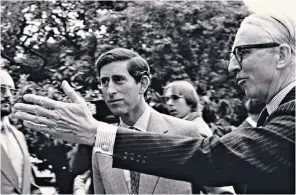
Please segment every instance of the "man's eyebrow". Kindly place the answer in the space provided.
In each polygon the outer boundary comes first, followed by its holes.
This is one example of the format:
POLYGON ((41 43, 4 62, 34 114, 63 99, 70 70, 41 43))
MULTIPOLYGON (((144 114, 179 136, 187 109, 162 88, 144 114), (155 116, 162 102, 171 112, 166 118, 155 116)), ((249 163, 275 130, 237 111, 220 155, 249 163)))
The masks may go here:
POLYGON ((109 77, 110 76, 103 76, 99 77, 99 79, 103 79, 110 78, 111 76, 111 78, 115 77, 119 77, 126 78, 126 75, 120 74, 114 74, 109 77))
POLYGON ((0 86, 3 87, 8 87, 10 89, 14 89, 16 88, 10 85, 1 84, 0 86))
POLYGON ((123 78, 123 79, 127 78, 126 75, 120 74, 115 74, 110 77, 115 78, 123 78))

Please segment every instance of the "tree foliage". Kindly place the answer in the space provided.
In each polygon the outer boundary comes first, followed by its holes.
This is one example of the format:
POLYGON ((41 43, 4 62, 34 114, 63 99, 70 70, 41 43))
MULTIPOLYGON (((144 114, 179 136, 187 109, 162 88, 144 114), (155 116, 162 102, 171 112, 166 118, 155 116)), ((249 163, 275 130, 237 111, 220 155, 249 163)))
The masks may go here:
MULTIPOLYGON (((241 105, 245 95, 239 87, 235 84, 233 76, 226 71, 229 60, 229 53, 234 36, 240 22, 248 13, 246 7, 240 1, 179 1, 175 2, 165 1, 124 2, 108 1, 1 1, 1 56, 4 61, 5 68, 9 70, 17 84, 19 91, 19 97, 17 101, 21 101, 21 95, 30 92, 61 100, 68 100, 61 94, 60 85, 62 80, 66 80, 89 101, 99 97, 98 84, 94 62, 101 53, 115 47, 123 47, 135 50, 147 60, 151 68, 152 81, 148 99, 157 104, 161 103, 159 96, 162 92, 162 87, 168 82, 180 79, 190 80, 196 87, 205 105, 204 118, 214 126, 238 125, 246 115, 241 105)), ((68 169, 67 158, 67 152, 73 147, 51 137, 27 130, 18 122, 18 128, 25 131, 30 148, 30 152, 43 161, 38 166, 41 170, 50 168, 55 174, 68 169)))

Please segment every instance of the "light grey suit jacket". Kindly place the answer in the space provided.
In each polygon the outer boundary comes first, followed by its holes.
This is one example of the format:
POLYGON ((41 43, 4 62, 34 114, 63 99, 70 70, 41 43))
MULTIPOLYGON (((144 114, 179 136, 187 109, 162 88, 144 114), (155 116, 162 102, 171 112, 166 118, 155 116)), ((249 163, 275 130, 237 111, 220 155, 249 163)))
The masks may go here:
MULTIPOLYGON (((127 194, 129 193, 127 185, 125 180, 124 173, 122 169, 112 168, 112 158, 103 155, 98 153, 93 153, 92 160, 95 194, 127 194)), ((200 136, 196 130, 196 125, 192 122, 187 121, 166 115, 160 113, 152 109, 147 131, 152 130, 157 133, 165 134, 175 134, 194 137, 200 136)), ((192 192, 190 183, 182 181, 173 180, 145 174, 141 173, 140 178, 139 194, 189 194, 192 192)))
POLYGON ((11 131, 18 143, 22 151, 23 155, 24 162, 23 163, 23 183, 21 187, 19 187, 18 177, 10 159, 1 144, 1 194, 10 194, 14 193, 21 194, 30 194, 31 192, 31 182, 33 182, 33 179, 31 169, 31 164, 29 158, 29 154, 27 145, 25 139, 24 135, 14 127, 12 125, 8 125, 11 131))

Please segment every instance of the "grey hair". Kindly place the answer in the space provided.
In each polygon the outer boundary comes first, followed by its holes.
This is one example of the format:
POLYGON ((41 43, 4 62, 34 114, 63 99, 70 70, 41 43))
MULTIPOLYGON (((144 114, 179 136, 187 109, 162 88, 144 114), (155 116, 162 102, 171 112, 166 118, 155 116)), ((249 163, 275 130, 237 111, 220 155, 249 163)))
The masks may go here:
POLYGON ((262 29, 266 32, 268 33, 272 40, 280 44, 286 43, 286 44, 290 46, 294 65, 296 62, 296 23, 295 18, 293 18, 289 16, 282 13, 277 13, 279 14, 273 13, 254 13, 244 19, 241 25, 245 24, 249 24, 254 25, 262 29))

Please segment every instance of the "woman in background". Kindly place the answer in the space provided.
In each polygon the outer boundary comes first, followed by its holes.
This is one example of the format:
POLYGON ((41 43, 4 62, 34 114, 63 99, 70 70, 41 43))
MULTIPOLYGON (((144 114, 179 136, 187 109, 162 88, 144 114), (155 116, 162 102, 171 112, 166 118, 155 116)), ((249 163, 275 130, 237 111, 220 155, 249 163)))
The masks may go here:
MULTIPOLYGON (((213 134, 210 128, 207 124, 202 117, 202 110, 200 102, 199 97, 193 85, 186 81, 174 81, 165 86, 163 96, 166 105, 169 112, 172 116, 186 120, 192 121, 197 123, 204 128, 205 132, 207 132, 207 136, 212 136, 213 134)), ((191 189, 193 194, 236 194, 232 186, 214 187, 210 187, 203 186, 191 189)), ((197 185, 192 185, 195 186, 197 185)))
POLYGON ((173 116, 186 120, 193 121, 199 124, 199 126, 203 126, 204 130, 209 134, 206 135, 210 136, 213 134, 211 130, 207 124, 205 122, 202 117, 202 111, 200 102, 199 97, 193 85, 186 81, 172 81, 174 82, 168 84, 164 89, 164 95, 163 97, 168 110, 171 116, 173 116))

